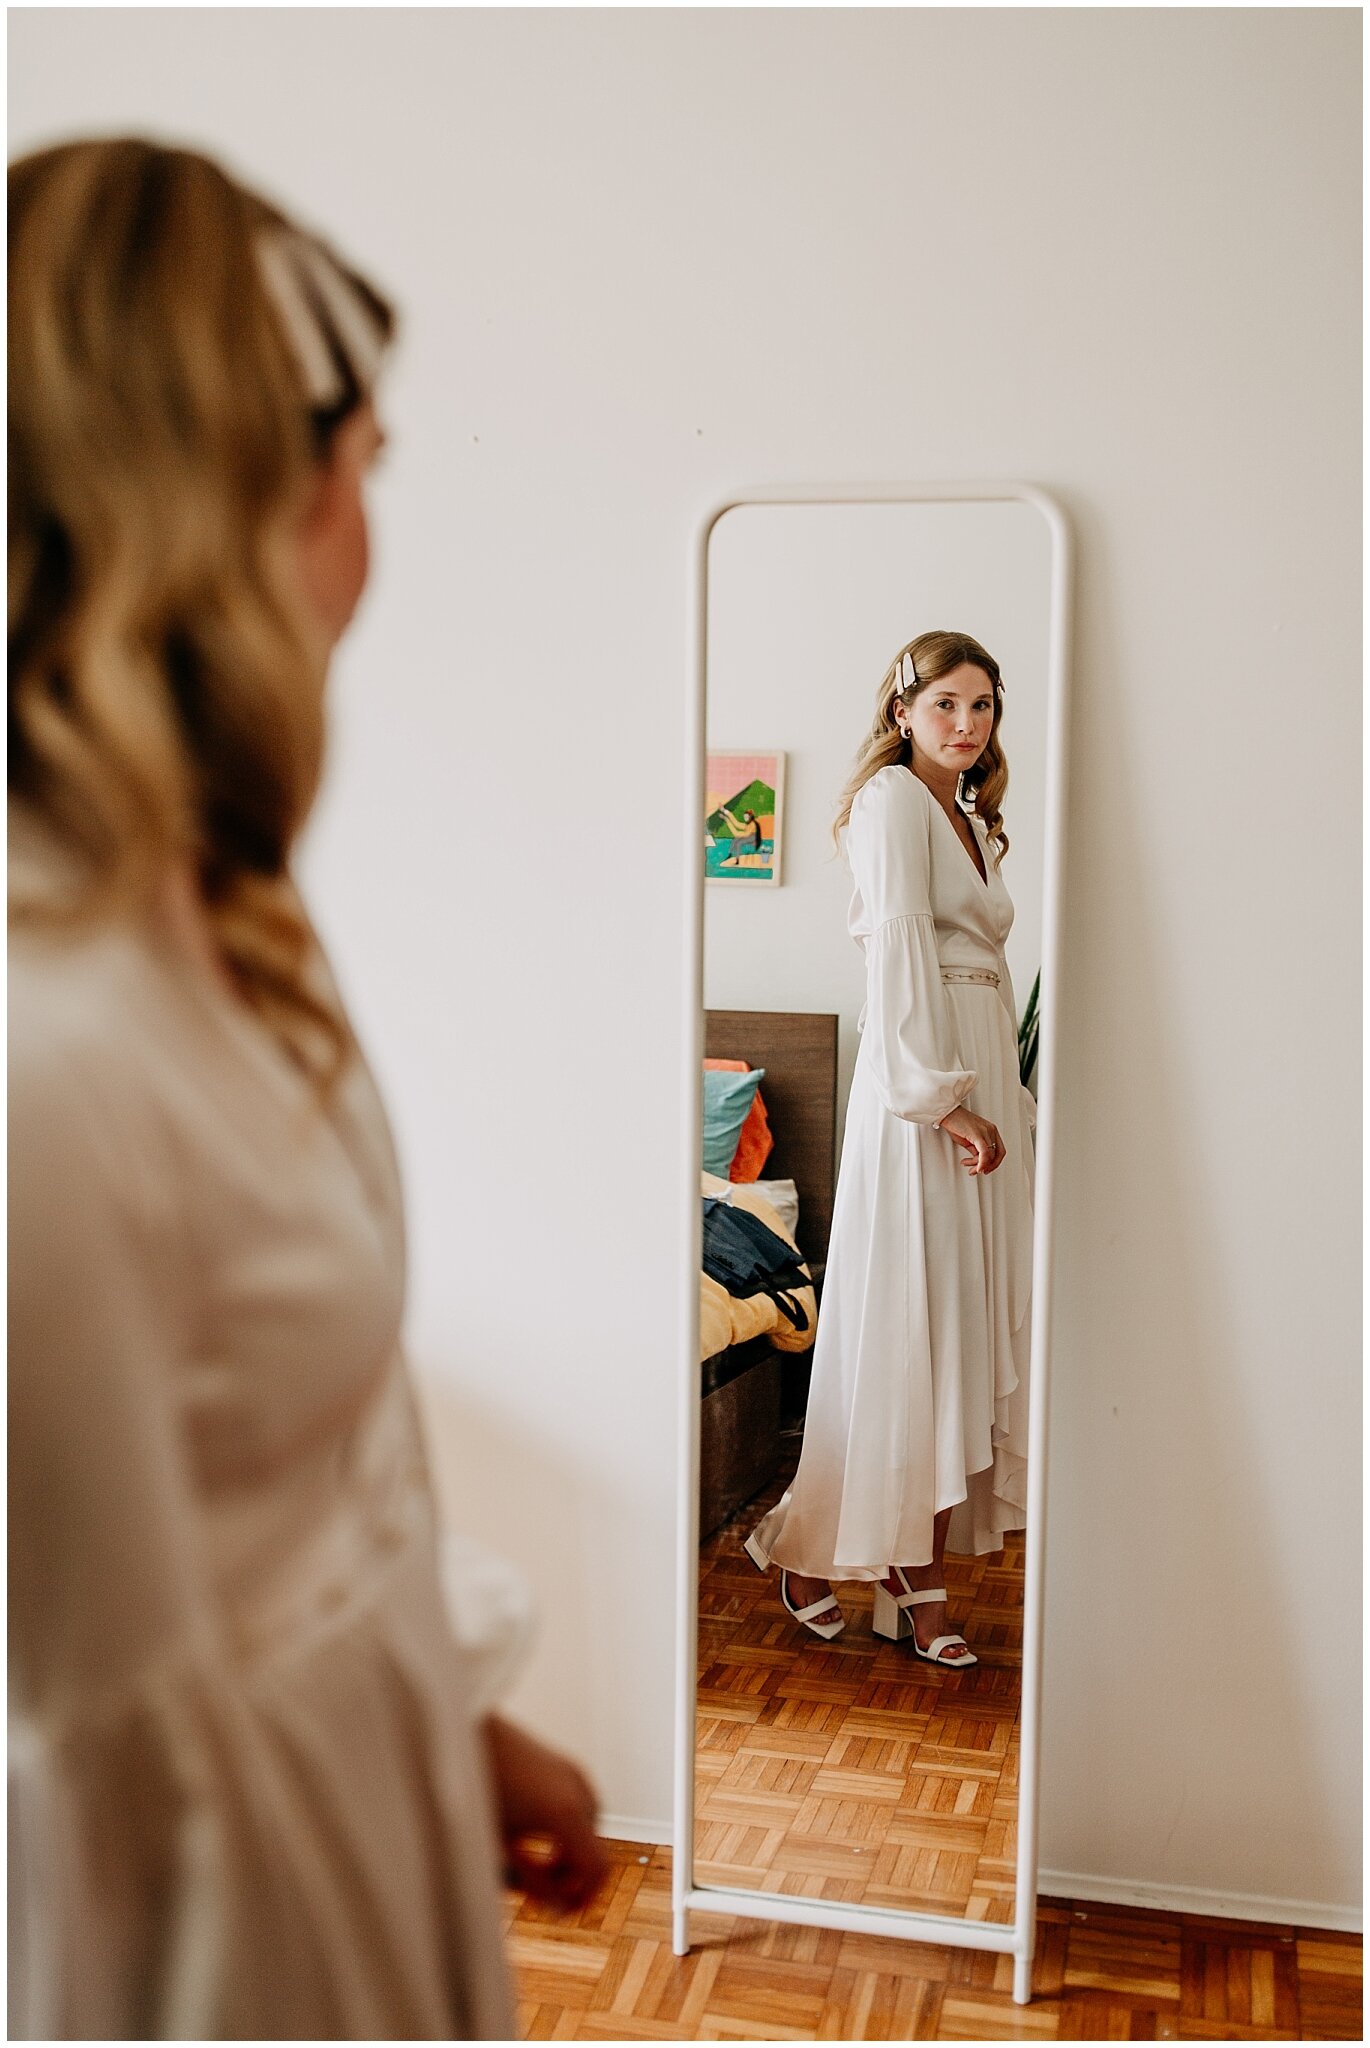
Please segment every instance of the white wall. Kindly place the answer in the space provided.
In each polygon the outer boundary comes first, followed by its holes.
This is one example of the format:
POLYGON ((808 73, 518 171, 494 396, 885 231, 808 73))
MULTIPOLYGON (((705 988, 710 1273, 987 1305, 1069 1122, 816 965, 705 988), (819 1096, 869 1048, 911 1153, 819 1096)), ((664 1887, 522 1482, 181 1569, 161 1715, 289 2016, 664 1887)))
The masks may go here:
POLYGON ((672 1500, 680 865, 697 847, 677 783, 692 530, 698 514, 746 481, 1019 475, 1051 486, 1072 510, 1080 543, 1042 1848, 1049 1870, 1343 1907, 1357 1895, 1356 1469, 1355 860, 1358 18, 1345 10, 816 12, 17 12, 10 17, 12 149, 63 133, 131 124, 204 140, 331 230, 399 295, 409 323, 390 398, 395 456, 378 498, 384 544, 373 599, 338 677, 334 770, 308 863, 320 910, 397 1117, 413 1211, 413 1349, 438 1394, 444 1452, 462 1513, 539 1572, 548 1620, 524 1708, 589 1756, 615 1814, 668 1813, 672 1500))

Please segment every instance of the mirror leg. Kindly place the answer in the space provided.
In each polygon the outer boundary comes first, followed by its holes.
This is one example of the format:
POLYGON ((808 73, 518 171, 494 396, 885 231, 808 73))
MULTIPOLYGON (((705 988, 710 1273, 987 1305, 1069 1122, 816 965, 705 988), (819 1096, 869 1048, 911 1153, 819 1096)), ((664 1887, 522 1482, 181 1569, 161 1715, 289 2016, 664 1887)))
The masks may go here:
POLYGON ((1022 2006, 1031 2002, 1031 1973, 1032 1959, 1031 1954, 1015 1956, 1014 1971, 1013 2000, 1022 2006))
POLYGON ((690 1953, 688 1908, 683 1905, 676 1906, 673 1912, 673 1953, 680 1958, 690 1953))

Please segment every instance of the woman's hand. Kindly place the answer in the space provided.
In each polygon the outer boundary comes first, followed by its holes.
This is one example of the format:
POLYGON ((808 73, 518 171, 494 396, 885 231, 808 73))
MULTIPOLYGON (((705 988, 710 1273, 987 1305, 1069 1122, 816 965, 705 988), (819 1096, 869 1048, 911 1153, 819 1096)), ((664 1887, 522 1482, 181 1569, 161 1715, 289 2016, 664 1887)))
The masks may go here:
POLYGON ((546 1903, 574 1908, 584 1904, 597 1890, 608 1865, 595 1828, 597 1801, 593 1788, 576 1764, 501 1717, 489 1714, 484 1723, 509 1884, 546 1903))
POLYGON ((938 1126, 971 1156, 960 1162, 970 1174, 989 1174, 1001 1165, 1006 1155, 1002 1139, 995 1125, 964 1107, 957 1107, 941 1120, 938 1126))

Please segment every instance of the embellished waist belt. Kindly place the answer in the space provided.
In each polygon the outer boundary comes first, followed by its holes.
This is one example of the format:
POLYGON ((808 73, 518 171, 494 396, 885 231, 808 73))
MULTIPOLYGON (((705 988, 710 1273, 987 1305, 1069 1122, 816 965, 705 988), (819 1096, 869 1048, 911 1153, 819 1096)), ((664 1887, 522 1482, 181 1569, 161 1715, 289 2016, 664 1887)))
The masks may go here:
POLYGON ((941 980, 945 982, 983 984, 997 988, 1000 984, 1000 976, 997 971, 978 968, 941 966, 941 980))

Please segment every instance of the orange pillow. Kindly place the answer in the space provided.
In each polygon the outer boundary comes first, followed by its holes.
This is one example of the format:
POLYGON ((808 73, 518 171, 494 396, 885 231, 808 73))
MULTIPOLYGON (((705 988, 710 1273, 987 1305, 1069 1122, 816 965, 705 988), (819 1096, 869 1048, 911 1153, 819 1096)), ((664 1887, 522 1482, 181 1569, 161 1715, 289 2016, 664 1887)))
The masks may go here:
MULTIPOLYGON (((749 1183, 759 1179, 763 1167, 773 1148, 774 1141, 759 1088, 751 1109, 741 1129, 737 1147, 729 1172, 729 1180, 734 1183, 749 1183)), ((708 1070, 743 1072, 750 1071, 749 1063, 742 1060, 706 1059, 703 1064, 708 1070)))

